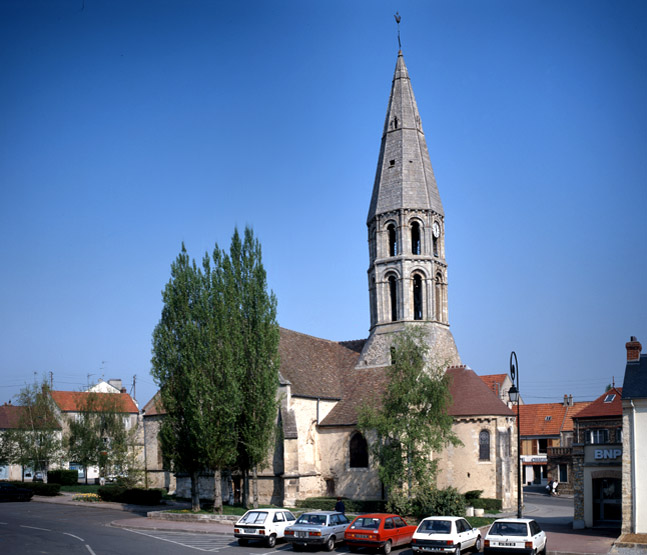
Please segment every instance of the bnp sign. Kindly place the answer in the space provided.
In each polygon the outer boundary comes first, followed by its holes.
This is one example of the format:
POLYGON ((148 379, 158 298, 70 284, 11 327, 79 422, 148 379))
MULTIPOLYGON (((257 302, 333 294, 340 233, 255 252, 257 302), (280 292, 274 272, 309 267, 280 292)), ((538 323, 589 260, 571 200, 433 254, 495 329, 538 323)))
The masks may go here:
POLYGON ((619 444, 594 445, 585 445, 585 463, 594 464, 620 464, 622 460, 622 446, 619 444))

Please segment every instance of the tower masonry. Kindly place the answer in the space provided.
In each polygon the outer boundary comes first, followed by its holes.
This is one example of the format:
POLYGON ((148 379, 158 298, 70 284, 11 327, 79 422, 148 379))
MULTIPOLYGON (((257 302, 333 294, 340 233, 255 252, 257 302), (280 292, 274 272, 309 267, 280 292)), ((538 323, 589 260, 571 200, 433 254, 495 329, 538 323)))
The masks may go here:
POLYGON ((368 275, 371 323, 370 335, 362 351, 358 367, 384 366, 391 364, 391 349, 393 337, 407 325, 421 326, 425 330, 433 364, 460 365, 460 358, 449 326, 447 288, 447 265, 445 257, 445 225, 443 208, 431 163, 417 106, 403 56, 400 50, 397 60, 381 143, 376 175, 367 221, 369 250, 369 264, 368 275))

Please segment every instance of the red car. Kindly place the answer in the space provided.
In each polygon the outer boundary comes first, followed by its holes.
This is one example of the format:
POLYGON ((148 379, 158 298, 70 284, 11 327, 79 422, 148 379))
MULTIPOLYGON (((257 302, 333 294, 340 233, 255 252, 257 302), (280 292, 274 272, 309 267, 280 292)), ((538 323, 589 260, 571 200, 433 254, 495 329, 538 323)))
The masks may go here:
POLYGON ((350 551, 355 553, 360 547, 379 548, 386 555, 390 554, 392 547, 409 545, 417 526, 409 525, 400 516, 393 514, 375 513, 358 516, 345 531, 344 539, 350 551))

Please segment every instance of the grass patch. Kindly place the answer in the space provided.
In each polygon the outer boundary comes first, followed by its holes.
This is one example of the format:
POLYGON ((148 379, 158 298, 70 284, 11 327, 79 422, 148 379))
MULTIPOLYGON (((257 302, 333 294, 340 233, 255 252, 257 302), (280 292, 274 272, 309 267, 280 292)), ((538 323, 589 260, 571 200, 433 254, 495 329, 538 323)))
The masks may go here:
POLYGON ((472 527, 479 528, 484 526, 488 526, 494 522, 498 517, 466 517, 466 518, 472 527))

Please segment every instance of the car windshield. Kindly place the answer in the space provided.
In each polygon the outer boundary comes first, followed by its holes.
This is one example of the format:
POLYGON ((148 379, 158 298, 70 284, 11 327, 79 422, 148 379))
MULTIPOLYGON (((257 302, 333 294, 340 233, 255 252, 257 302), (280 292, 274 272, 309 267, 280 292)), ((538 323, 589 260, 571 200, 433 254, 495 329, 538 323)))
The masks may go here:
POLYGON ((423 532, 445 534, 449 534, 451 531, 451 521, 439 520, 424 520, 420 525, 418 531, 423 532))
POLYGON ((296 524, 326 525, 326 515, 308 514, 303 514, 297 519, 296 524))
POLYGON ((351 527, 353 529, 359 528, 362 529, 379 529, 380 519, 374 518, 358 518, 351 527))
POLYGON ((240 522, 246 524, 261 524, 265 522, 268 513, 263 511, 250 511, 241 518, 240 522))
POLYGON ((490 529, 489 534, 493 535, 506 536, 527 536, 527 524, 523 522, 495 522, 490 529))

